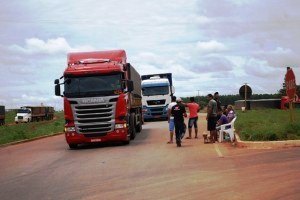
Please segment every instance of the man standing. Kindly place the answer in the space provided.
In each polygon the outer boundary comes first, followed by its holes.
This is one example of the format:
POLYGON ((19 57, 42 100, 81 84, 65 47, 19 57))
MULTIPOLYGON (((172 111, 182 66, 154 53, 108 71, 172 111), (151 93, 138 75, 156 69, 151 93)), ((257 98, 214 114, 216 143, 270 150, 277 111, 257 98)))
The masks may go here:
POLYGON ((171 111, 173 106, 176 105, 176 96, 172 96, 171 99, 172 102, 168 105, 168 110, 167 114, 168 116, 169 130, 170 134, 170 138, 169 142, 166 143, 170 144, 173 143, 174 127, 174 116, 171 115, 171 111))
POLYGON ((171 113, 174 117, 175 130, 176 136, 176 141, 177 147, 181 147, 181 136, 183 135, 184 129, 184 117, 187 117, 185 107, 181 102, 182 102, 181 98, 177 98, 176 100, 177 104, 176 105, 172 107, 171 113))
POLYGON ((216 122, 217 124, 217 103, 213 98, 212 94, 208 94, 207 98, 208 98, 209 101, 207 109, 207 118, 206 116, 207 122, 207 130, 210 131, 211 142, 213 142, 214 143, 217 139, 216 122))
POLYGON ((214 94, 214 100, 216 101, 217 105, 217 112, 218 112, 217 115, 217 120, 219 120, 221 116, 221 115, 218 114, 219 112, 223 112, 222 111, 221 103, 219 99, 219 94, 220 93, 216 92, 214 94))
POLYGON ((185 106, 189 108, 190 115, 189 116, 188 126, 189 136, 185 138, 187 139, 191 139, 192 137, 192 128, 194 125, 195 133, 195 138, 198 138, 198 126, 197 128, 198 115, 197 113, 199 112, 200 108, 198 104, 195 101, 194 97, 190 97, 190 103, 185 104, 185 106))

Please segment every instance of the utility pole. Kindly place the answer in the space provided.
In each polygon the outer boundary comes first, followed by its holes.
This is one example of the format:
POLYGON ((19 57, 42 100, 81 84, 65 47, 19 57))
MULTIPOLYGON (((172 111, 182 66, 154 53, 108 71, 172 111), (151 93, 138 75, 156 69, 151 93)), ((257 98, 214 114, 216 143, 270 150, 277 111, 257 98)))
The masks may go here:
POLYGON ((198 97, 197 95, 198 103, 200 106, 200 98, 199 91, 201 90, 197 90, 198 92, 198 97))

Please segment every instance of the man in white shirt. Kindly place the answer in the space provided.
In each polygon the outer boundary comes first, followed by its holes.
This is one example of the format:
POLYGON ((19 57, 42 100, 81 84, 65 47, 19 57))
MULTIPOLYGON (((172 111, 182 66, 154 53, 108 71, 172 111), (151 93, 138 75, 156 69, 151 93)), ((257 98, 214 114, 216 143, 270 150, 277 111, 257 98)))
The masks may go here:
POLYGON ((172 102, 168 105, 168 113, 167 111, 168 117, 169 128, 170 134, 170 142, 169 140, 168 144, 172 144, 173 143, 174 127, 175 127, 174 122, 174 116, 171 115, 171 113, 172 107, 176 105, 176 96, 172 96, 171 99, 172 102))

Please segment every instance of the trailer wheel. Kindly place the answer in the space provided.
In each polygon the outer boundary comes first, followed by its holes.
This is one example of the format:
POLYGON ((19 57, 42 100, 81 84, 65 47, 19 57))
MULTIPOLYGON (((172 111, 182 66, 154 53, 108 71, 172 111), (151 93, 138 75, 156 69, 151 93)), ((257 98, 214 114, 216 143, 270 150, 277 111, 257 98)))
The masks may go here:
POLYGON ((130 128, 129 126, 130 130, 130 139, 133 140, 134 139, 136 135, 135 120, 135 115, 133 112, 130 116, 130 128))
POLYGON ((142 130, 142 122, 140 121, 138 125, 136 127, 136 132, 140 133, 142 130))
POLYGON ((78 146, 78 144, 68 144, 71 150, 72 149, 76 149, 78 146))
POLYGON ((140 133, 142 130, 142 115, 141 114, 137 115, 139 116, 138 119, 138 124, 136 126, 136 132, 140 133))

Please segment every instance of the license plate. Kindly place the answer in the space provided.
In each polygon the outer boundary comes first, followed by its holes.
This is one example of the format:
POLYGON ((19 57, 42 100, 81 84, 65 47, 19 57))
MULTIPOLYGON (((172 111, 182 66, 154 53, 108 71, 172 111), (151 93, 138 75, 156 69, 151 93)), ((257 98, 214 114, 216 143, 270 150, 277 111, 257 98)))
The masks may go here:
POLYGON ((161 116, 159 115, 157 116, 153 116, 156 118, 161 118, 161 116))
POLYGON ((101 142, 101 139, 91 139, 91 142, 101 142))

